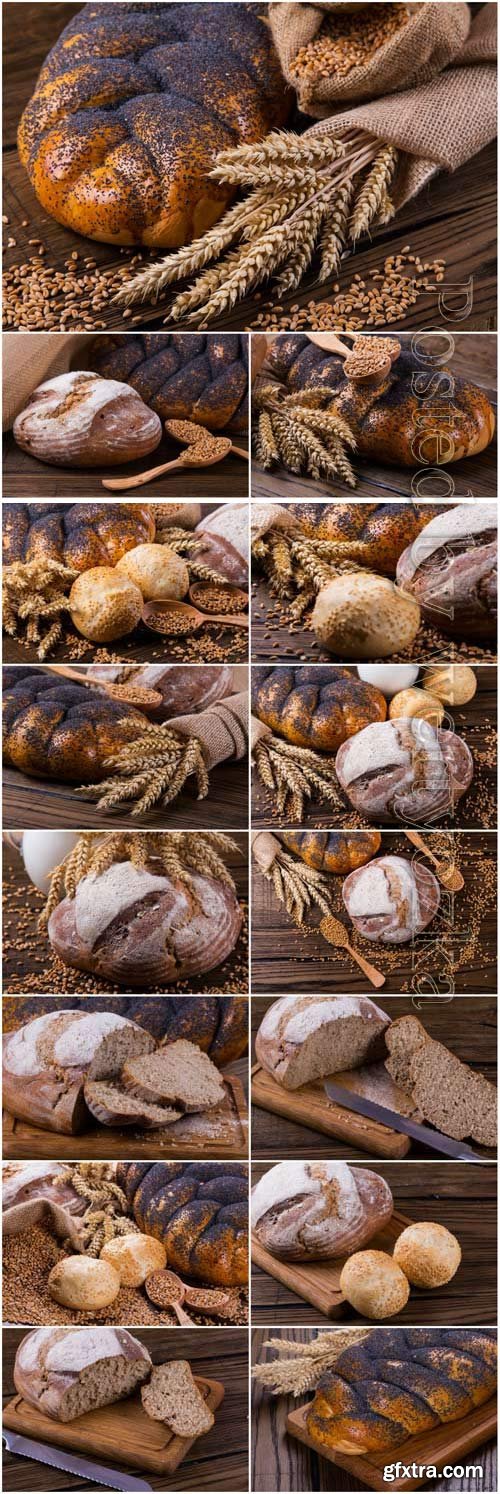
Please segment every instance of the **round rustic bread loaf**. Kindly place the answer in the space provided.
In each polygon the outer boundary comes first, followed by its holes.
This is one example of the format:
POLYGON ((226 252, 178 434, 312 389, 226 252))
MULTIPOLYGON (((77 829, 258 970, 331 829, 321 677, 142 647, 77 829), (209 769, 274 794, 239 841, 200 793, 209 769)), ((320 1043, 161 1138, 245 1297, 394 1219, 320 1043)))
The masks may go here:
POLYGON ((299 746, 332 753, 347 739, 371 722, 386 720, 387 708, 385 699, 380 691, 361 681, 354 670, 334 666, 310 667, 279 666, 255 668, 252 672, 252 711, 266 725, 290 742, 299 746))
POLYGON ((167 1261, 166 1251, 162 1242, 144 1234, 131 1232, 130 1234, 112 1239, 103 1246, 100 1253, 100 1260, 108 1263, 118 1275, 120 1283, 127 1287, 137 1287, 142 1286, 150 1274, 166 1267, 167 1261))
POLYGON ((150 1376, 152 1365, 150 1354, 139 1340, 122 1328, 94 1326, 90 1327, 40 1327, 26 1335, 17 1348, 13 1376, 17 1393, 44 1415, 65 1423, 103 1406, 127 1397, 150 1376))
POLYGON ((426 865, 395 855, 386 855, 350 873, 343 884, 342 895, 348 913, 355 927, 364 938, 380 943, 397 944, 408 942, 423 931, 437 913, 440 903, 440 889, 436 878, 426 865))
POLYGON ((166 1248, 169 1267, 174 1271, 217 1286, 246 1285, 248 1280, 248 1170, 243 1163, 124 1163, 117 1165, 117 1181, 124 1190, 139 1227, 161 1241, 166 1248))
POLYGON ((355 571, 334 575, 318 593, 311 617, 311 626, 319 641, 327 652, 340 658, 363 660, 392 657, 406 649, 415 641, 420 624, 420 608, 413 598, 407 596, 387 577, 365 571, 355 571))
POLYGON ((158 415, 144 404, 140 396, 125 383, 101 378, 89 371, 77 370, 51 378, 34 389, 25 408, 16 418, 12 432, 17 444, 31 455, 53 465, 91 468, 103 465, 115 465, 145 457, 154 450, 161 440, 162 426, 158 415))
POLYGON ((89 1117, 83 1094, 84 1079, 87 1075, 93 1080, 102 1080, 120 1073, 127 1056, 152 1052, 156 1044, 150 1033, 136 1023, 115 1012, 96 1010, 89 1011, 87 1002, 84 1010, 52 1009, 21 1024, 17 1029, 3 1036, 3 1088, 4 1106, 12 1115, 45 1129, 72 1135, 85 1130, 89 1117))
POLYGON ((420 717, 401 718, 369 726, 340 747, 334 763, 339 782, 356 810, 372 822, 400 824, 406 822, 428 824, 449 814, 469 787, 473 776, 473 760, 468 746, 456 733, 438 728, 420 717))
POLYGON ((54 1266, 48 1278, 48 1287, 51 1297, 61 1305, 75 1311, 92 1313, 102 1310, 111 1304, 117 1296, 120 1288, 120 1277, 117 1270, 110 1264, 105 1261, 82 1255, 75 1255, 64 1259, 54 1266))
POLYGON ((242 143, 254 143, 286 120, 289 104, 266 18, 255 4, 158 4, 142 7, 86 4, 70 21, 44 63, 34 93, 23 114, 18 131, 18 151, 43 208, 65 226, 85 236, 117 245, 138 244, 174 248, 200 235, 219 217, 232 193, 208 177, 218 152, 242 143))
POLYGON ((355 1069, 384 1055, 386 1049, 382 1038, 390 1020, 384 1011, 368 998, 343 996, 285 996, 272 1003, 267 1009, 256 1036, 255 1045, 257 1060, 285 1089, 294 1090, 307 1083, 340 1071, 355 1069))
POLYGON ((3 761, 27 775, 58 780, 62 782, 93 783, 110 772, 104 765, 110 754, 134 740, 147 724, 146 718, 138 711, 102 693, 97 693, 66 679, 57 679, 39 669, 20 666, 5 668, 4 674, 3 719, 3 761))
POLYGON ((152 543, 138 546, 126 552, 117 563, 116 570, 131 581, 140 591, 145 601, 163 598, 184 599, 189 589, 189 571, 183 559, 169 546, 152 543))
POLYGON ((294 852, 308 865, 327 872, 345 875, 350 871, 368 862, 377 854, 381 844, 381 834, 377 831, 355 831, 351 832, 335 831, 287 831, 281 833, 281 840, 286 847, 294 852))
MULTIPOLYGON (((163 422, 169 419, 191 420, 213 431, 240 432, 246 428, 248 417, 248 351, 246 335, 227 333, 223 335, 193 333, 187 336, 163 332, 126 336, 122 334, 96 337, 91 349, 90 364, 103 377, 123 380, 131 385, 163 422)), ((164 518, 173 524, 181 522, 176 512, 181 506, 161 504, 164 518)), ((192 524, 189 513, 187 527, 192 528, 201 518, 200 512, 192 524)))
POLYGON ((106 502, 101 504, 87 503, 80 504, 18 503, 4 505, 3 524, 4 565, 8 565, 16 561, 55 560, 79 572, 98 566, 114 566, 123 554, 139 544, 152 541, 155 536, 154 508, 147 504, 106 502))
POLYGON ((391 1217, 393 1210, 392 1193, 383 1178, 365 1168, 351 1168, 346 1163, 326 1162, 283 1162, 269 1169, 252 1189, 251 1202, 252 1227, 259 1241, 277 1258, 287 1260, 327 1259, 349 1254, 366 1244, 391 1217))
POLYGON ((73 624, 77 631, 92 642, 103 643, 114 641, 130 633, 137 625, 141 618, 143 607, 143 597, 138 587, 115 568, 100 566, 86 571, 78 577, 71 588, 68 607, 73 624))
POLYGON ((398 584, 418 601, 424 617, 446 634, 460 640, 485 641, 496 638, 497 600, 497 508, 495 503, 481 503, 477 505, 464 505, 442 512, 428 523, 421 533, 401 554, 397 569, 398 584))

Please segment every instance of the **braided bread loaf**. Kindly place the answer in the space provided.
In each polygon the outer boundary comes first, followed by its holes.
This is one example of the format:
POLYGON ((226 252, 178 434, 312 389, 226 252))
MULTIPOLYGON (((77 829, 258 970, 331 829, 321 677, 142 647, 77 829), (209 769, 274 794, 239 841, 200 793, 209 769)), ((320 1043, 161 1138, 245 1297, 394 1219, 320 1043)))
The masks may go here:
POLYGON ((346 1454, 383 1453, 404 1444, 409 1437, 462 1418, 494 1394, 496 1383, 496 1335, 492 1329, 378 1329, 371 1331, 359 1346, 344 1350, 332 1370, 327 1370, 321 1379, 306 1419, 308 1433, 320 1446, 346 1454))
POLYGON ((344 875, 370 861, 377 853, 380 848, 381 836, 378 831, 339 832, 329 831, 304 832, 300 831, 289 831, 281 833, 281 839, 286 848, 296 853, 305 864, 326 872, 344 875))
POLYGON ((286 119, 289 102, 263 9, 251 4, 98 4, 86 4, 69 23, 44 63, 33 95, 22 116, 18 134, 19 153, 42 207, 67 227, 90 238, 121 245, 136 244, 174 248, 203 233, 221 214, 232 192, 208 178, 217 152, 239 144, 256 142, 286 119))
POLYGON ((3 559, 5 566, 17 561, 54 560, 81 572, 93 567, 114 566, 126 552, 141 544, 153 541, 155 537, 155 522, 153 510, 148 504, 125 503, 79 504, 16 503, 4 505, 3 528, 3 559))
POLYGON ((252 670, 252 712, 269 727, 290 742, 299 746, 332 753, 348 738, 372 722, 385 720, 387 709, 385 698, 379 690, 361 681, 354 670, 334 666, 308 668, 279 666, 271 668, 262 667, 252 670))
POLYGON ((383 383, 375 388, 349 380, 344 373, 343 359, 337 354, 328 352, 310 342, 306 335, 276 337, 267 360, 267 368, 286 385, 290 393, 310 387, 325 387, 334 391, 332 408, 347 421, 356 439, 358 454, 386 464, 414 468, 443 465, 482 451, 492 440, 495 424, 493 411, 484 389, 440 366, 440 377, 448 381, 445 411, 432 398, 425 400, 419 390, 425 380, 421 361, 409 346, 402 345, 400 354, 383 383))
POLYGON ((352 559, 383 575, 394 577, 399 558, 405 548, 412 543, 431 517, 443 511, 442 507, 422 506, 407 503, 375 504, 298 504, 293 505, 291 512, 307 536, 357 546, 352 559))
POLYGON ((147 725, 146 717, 132 707, 66 680, 21 666, 6 668, 3 702, 3 762, 29 775, 65 782, 92 783, 105 778, 108 771, 104 765, 110 754, 134 740, 147 725))
POLYGON ((189 334, 162 333, 127 336, 104 336, 96 338, 90 353, 90 366, 103 377, 123 381, 133 387, 143 400, 162 420, 178 418, 194 421, 213 431, 225 429, 236 433, 246 428, 248 416, 248 355, 246 338, 238 334, 226 334, 222 337, 211 334, 189 334))
POLYGON ((179 1039, 188 1039, 209 1055, 212 1060, 219 1068, 223 1068, 241 1056, 246 1050, 248 1038, 248 1007, 245 998, 218 997, 177 998, 173 997, 165 1004, 163 1046, 179 1039))
POLYGON ((167 1251, 167 1263, 173 1270, 217 1286, 245 1285, 248 1278, 248 1173, 245 1165, 237 1163, 120 1163, 117 1168, 117 1182, 123 1188, 137 1223, 143 1231, 162 1241, 167 1251))

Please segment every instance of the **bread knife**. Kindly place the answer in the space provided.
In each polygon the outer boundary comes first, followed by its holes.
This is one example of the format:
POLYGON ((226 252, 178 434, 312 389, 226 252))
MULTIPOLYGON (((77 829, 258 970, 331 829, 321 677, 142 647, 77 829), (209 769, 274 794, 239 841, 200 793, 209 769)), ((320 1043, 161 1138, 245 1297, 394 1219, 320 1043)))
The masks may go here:
POLYGON ((127 1474, 122 1474, 92 1461, 56 1449, 49 1444, 42 1443, 3 1429, 3 1440, 7 1449, 13 1454, 23 1456, 97 1483, 128 1494, 132 1494, 137 1491, 152 1491, 151 1484, 127 1474))
POLYGON ((483 1158, 463 1142, 454 1140, 440 1132, 389 1109, 327 1079, 323 1085, 328 1099, 346 1109, 351 1110, 365 1117, 376 1121, 388 1128, 408 1135, 435 1150, 460 1160, 475 1161, 481 1162, 483 1158))

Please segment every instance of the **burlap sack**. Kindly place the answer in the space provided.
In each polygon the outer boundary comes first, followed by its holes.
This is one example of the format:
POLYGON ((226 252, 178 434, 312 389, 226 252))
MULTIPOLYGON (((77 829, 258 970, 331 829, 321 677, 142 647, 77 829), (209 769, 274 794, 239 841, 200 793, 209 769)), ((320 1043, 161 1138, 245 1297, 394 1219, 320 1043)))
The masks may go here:
POLYGON ((336 135, 348 128, 364 130, 397 147, 401 154, 395 179, 391 185, 391 197, 397 209, 419 192, 438 170, 454 171, 486 146, 497 134, 497 99, 496 76, 497 28, 496 4, 487 4, 475 17, 465 46, 453 66, 421 87, 340 112, 334 110, 329 118, 311 127, 313 133, 327 132, 336 135))
POLYGON ((229 759, 240 760, 246 755, 248 746, 248 696, 246 691, 233 696, 227 697, 201 713, 182 716, 169 721, 168 727, 188 736, 195 736, 201 743, 206 764, 209 770, 218 764, 229 759))
POLYGON ((278 1, 269 5, 271 28, 283 71, 287 80, 295 89, 301 109, 317 118, 331 112, 331 108, 346 102, 369 100, 427 83, 446 67, 460 51, 468 35, 470 24, 470 12, 467 4, 427 0, 423 4, 409 5, 410 15, 405 25, 379 47, 371 59, 364 66, 356 65, 345 77, 333 73, 326 77, 301 77, 293 68, 299 51, 316 37, 325 19, 325 11, 353 9, 344 5, 282 3, 278 1))
MULTIPOLYGON (((4 1211, 2 1217, 3 1232, 5 1236, 23 1233, 37 1224, 46 1225, 57 1238, 69 1241, 76 1252, 83 1252, 82 1235, 83 1224, 81 1219, 72 1215, 68 1208, 41 1197, 37 1197, 12 1206, 4 1211)), ((80 1213, 84 1213, 85 1203, 81 1201, 82 1205, 80 1213)))
POLYGON ((66 334, 26 333, 21 338, 5 333, 2 338, 3 366, 2 380, 3 386, 3 406, 2 419, 4 431, 11 428, 17 416, 25 407, 34 389, 48 378, 68 371, 77 348, 82 351, 92 339, 90 335, 66 334))

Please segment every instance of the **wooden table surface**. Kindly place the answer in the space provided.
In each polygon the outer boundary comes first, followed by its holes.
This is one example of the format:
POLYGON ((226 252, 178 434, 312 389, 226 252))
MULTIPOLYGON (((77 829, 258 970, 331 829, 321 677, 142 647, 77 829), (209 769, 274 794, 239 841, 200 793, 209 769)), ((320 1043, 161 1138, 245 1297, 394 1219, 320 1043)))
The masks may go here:
MULTIPOLYGON (((425 841, 441 855, 443 844, 456 846, 455 859, 465 879, 465 889, 453 896, 442 891, 441 905, 434 920, 416 940, 400 946, 383 946, 361 938, 350 923, 341 898, 342 878, 331 876, 333 910, 349 930, 350 942, 387 976, 385 986, 378 992, 381 1001, 387 992, 450 995, 454 992, 479 995, 496 991, 496 836, 491 833, 473 832, 442 836, 426 832, 425 841)), ((253 868, 252 904, 252 992, 262 994, 360 992, 375 994, 365 975, 345 951, 329 945, 319 932, 320 909, 310 912, 301 928, 296 927, 275 895, 271 883, 253 868)), ((408 854, 408 843, 404 836, 384 831, 381 853, 408 854)))
MULTIPOLYGON (((9 845, 3 844, 4 905, 3 983, 5 993, 21 994, 51 991, 55 987, 50 982, 57 978, 56 992, 64 994, 86 992, 92 978, 79 971, 63 967, 57 957, 52 955, 47 937, 38 933, 37 921, 43 906, 43 898, 28 880, 18 853, 9 845), (16 948, 10 937, 10 930, 22 927, 21 948, 16 948)), ((248 987, 248 963, 247 934, 244 926, 232 954, 214 970, 177 984, 172 994, 245 994, 248 987)), ((234 877, 238 897, 242 906, 246 906, 248 885, 248 835, 237 831, 234 838, 238 849, 224 853, 224 861, 234 877)), ((104 992, 126 994, 124 989, 94 977, 95 995, 104 992)), ((169 994, 164 987, 159 994, 169 994)))
MULTIPOLYGON (((190 637, 180 638, 158 634, 141 623, 130 634, 106 646, 109 657, 106 662, 142 663, 171 662, 218 662, 237 663, 246 662, 249 651, 249 629, 230 627, 207 621, 202 630, 190 637)), ((68 615, 67 634, 50 654, 50 662, 75 662, 71 646, 75 639, 82 650, 82 655, 76 662, 92 662, 99 645, 88 642, 85 652, 85 641, 73 628, 68 615)), ((5 635, 3 641, 3 663, 20 664, 39 663, 37 647, 5 635)), ((215 502, 203 502, 201 506, 202 518, 207 518, 219 505, 215 502)))
MULTIPOLYGON (((375 997, 392 1021, 401 1016, 414 1015, 422 1021, 430 1037, 448 1046, 456 1056, 495 1084, 497 1076, 497 998, 461 996, 446 998, 431 995, 420 998, 386 995, 385 991, 375 997)), ((367 1163, 367 1153, 315 1130, 253 1105, 252 1110, 252 1156, 263 1160, 306 1159, 347 1159, 367 1163)), ((251 1004, 252 1044, 252 1063, 256 1062, 255 1037, 266 1011, 272 1004, 272 997, 253 996, 251 1004)), ((428 1149, 413 1139, 410 1154, 412 1160, 418 1157, 430 1162, 434 1156, 428 1149)))
MULTIPOLYGON (((457 733, 469 746, 474 760, 474 777, 470 788, 457 804, 454 817, 446 821, 452 828, 479 829, 494 828, 498 822, 497 789, 497 764, 491 761, 492 747, 497 745, 497 669, 487 665, 476 668, 477 693, 469 703, 448 712, 457 733)), ((306 799, 300 828, 345 828, 346 817, 353 821, 352 805, 336 783, 341 802, 340 807, 314 799, 306 799)), ((257 771, 253 767, 251 780, 252 796, 252 823, 254 827, 286 828, 292 823, 288 814, 280 814, 271 792, 263 786, 257 771)), ((369 823, 354 815, 360 826, 369 823)), ((252 688, 255 689, 255 668, 252 672, 252 688)), ((356 676, 356 666, 346 666, 351 668, 356 676)), ((422 685, 422 677, 414 683, 422 685)), ((445 717, 443 727, 449 725, 445 717)))
MULTIPOLYGON (((226 1396, 216 1414, 215 1428, 197 1440, 175 1474, 175 1491, 212 1490, 216 1494, 220 1491, 248 1490, 248 1335, 245 1329, 178 1329, 134 1330, 134 1334, 146 1345, 155 1364, 169 1358, 189 1358, 193 1373, 222 1381, 226 1396)), ((52 1492, 95 1488, 86 1479, 4 1452, 4 1490, 27 1494, 34 1490, 52 1492)), ((3 1331, 3 1398, 5 1404, 14 1394, 13 1367, 16 1350, 26 1333, 21 1330, 8 1329, 3 1331)), ((172 1489, 172 1479, 147 1472, 144 1477, 154 1490, 172 1489)), ((140 1476, 137 1470, 116 1463, 108 1465, 120 1473, 140 1476)))
MULTIPOLYGON (((38 461, 18 446, 10 430, 3 437, 3 486, 5 499, 24 498, 31 500, 62 498, 66 499, 99 498, 103 500, 122 496, 103 488, 102 479, 127 478, 177 459, 182 449, 177 442, 164 436, 159 445, 148 457, 121 464, 117 467, 85 468, 57 467, 38 461)), ((168 499, 185 499, 212 498, 218 501, 248 497, 250 464, 240 457, 229 457, 217 464, 200 468, 185 467, 159 477, 126 493, 125 497, 154 497, 168 499)), ((246 439, 243 433, 236 441, 244 447, 246 439)))
MULTIPOLYGON (((3 768, 3 828, 60 828, 131 829, 130 808, 106 816, 99 811, 96 805, 83 799, 68 785, 61 786, 46 780, 28 777, 15 769, 3 768)), ((137 828, 210 829, 215 826, 221 830, 244 829, 248 823, 248 760, 229 762, 213 769, 210 774, 210 792, 206 799, 197 800, 194 780, 190 779, 185 791, 167 809, 155 808, 134 822, 137 828)))
MULTIPOLYGON (((363 1494, 357 1479, 347 1471, 328 1461, 287 1433, 286 1426, 287 1415, 298 1406, 311 1401, 312 1392, 299 1398, 271 1395, 265 1387, 254 1382, 252 1401, 252 1488, 256 1494, 270 1494, 270 1490, 290 1494, 310 1494, 314 1491, 354 1494, 363 1494)), ((439 1494, 476 1494, 479 1487, 486 1494, 496 1494, 497 1459, 495 1441, 479 1448, 467 1458, 467 1464, 482 1465, 483 1475, 479 1483, 474 1475, 460 1475, 444 1478, 439 1476, 422 1486, 439 1494)), ((308 1343, 317 1336, 317 1330, 297 1328, 276 1329, 256 1329, 252 1335, 252 1364, 267 1363, 277 1356, 264 1349, 269 1337, 282 1338, 298 1343, 308 1343)), ((381 1481, 380 1493, 390 1487, 390 1483, 381 1481)))
MULTIPOLYGON (((462 1250, 462 1262, 454 1278, 443 1289, 412 1289, 406 1307, 389 1323, 390 1327, 479 1325, 490 1326, 496 1322, 497 1188, 497 1165, 441 1162, 408 1162, 404 1160, 391 1163, 369 1162, 370 1169, 385 1179, 392 1192, 395 1210, 413 1221, 432 1221, 446 1227, 456 1235, 462 1250)), ((326 1316, 252 1262, 252 1320, 255 1325, 262 1324, 303 1326, 325 1325, 326 1316)), ((339 1326, 371 1325, 370 1320, 360 1315, 347 1305, 339 1326)), ((252 1169, 252 1187, 269 1168, 255 1163, 252 1169)))
MULTIPOLYGON (((350 285, 354 272, 363 275, 379 267, 387 255, 397 253, 409 242, 412 252, 430 260, 443 256, 446 262, 445 281, 426 294, 393 329, 428 326, 463 330, 464 285, 472 296, 472 306, 467 321, 467 331, 490 330, 495 326, 496 300, 496 151, 493 143, 453 174, 441 173, 384 228, 376 229, 344 264, 338 278, 342 292, 350 285)), ((60 269, 71 252, 91 253, 100 266, 116 267, 124 258, 111 246, 92 243, 58 224, 42 210, 17 155, 15 140, 20 116, 30 96, 45 55, 79 6, 75 4, 7 4, 4 8, 4 53, 6 58, 4 100, 4 212, 9 219, 4 238, 14 237, 17 243, 5 253, 5 267, 24 262, 32 252, 28 240, 38 236, 46 246, 46 262, 60 269)), ((266 286, 259 297, 250 297, 212 325, 230 329, 251 326, 269 296, 266 286)), ((316 262, 299 289, 289 293, 279 303, 285 307, 307 304, 312 297, 324 301, 328 292, 316 283, 316 262)), ((170 298, 158 305, 134 308, 134 314, 142 313, 140 327, 161 326, 170 298)), ((117 307, 111 304, 107 313, 97 313, 109 329, 130 327, 117 307)))
MULTIPOLYGON (((495 409, 497 396, 496 375, 496 338, 483 334, 474 336, 459 333, 454 340, 453 351, 446 363, 452 373, 478 385, 483 389, 495 409)), ((252 461, 252 494, 254 498, 280 500, 326 498, 333 495, 353 496, 344 483, 328 483, 296 475, 281 467, 266 472, 252 461)), ((440 468, 438 473, 446 473, 453 484, 451 496, 458 499, 466 496, 497 497, 497 446, 495 438, 483 452, 440 468)), ((394 499, 412 495, 412 481, 415 477, 415 469, 384 465, 354 453, 353 464, 357 479, 354 496, 360 499, 365 497, 394 499)), ((443 498, 443 479, 439 475, 435 483, 430 473, 423 482, 426 499, 443 498)), ((422 355, 425 369, 425 354, 432 344, 428 334, 422 334, 422 355)), ((447 347, 438 333, 434 345, 441 358, 447 347)), ((412 344, 412 333, 401 334, 401 344, 412 344)), ((426 468, 419 464, 419 483, 426 468)))

